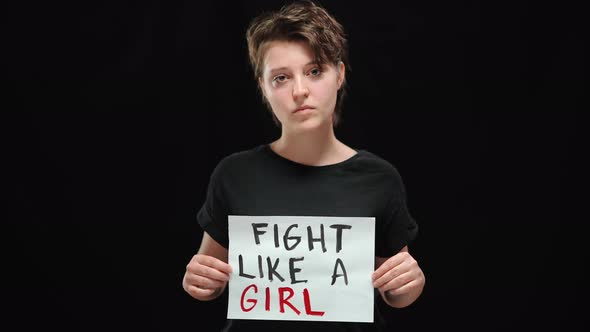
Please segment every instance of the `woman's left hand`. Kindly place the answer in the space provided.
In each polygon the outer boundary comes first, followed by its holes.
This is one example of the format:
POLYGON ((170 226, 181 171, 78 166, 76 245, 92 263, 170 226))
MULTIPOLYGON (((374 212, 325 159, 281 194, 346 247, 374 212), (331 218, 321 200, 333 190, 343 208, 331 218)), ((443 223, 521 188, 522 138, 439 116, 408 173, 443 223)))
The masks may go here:
POLYGON ((378 289, 388 303, 393 306, 400 307, 406 306, 412 303, 421 293, 425 283, 425 277, 416 260, 411 256, 406 247, 398 253, 390 258, 385 258, 377 257, 377 267, 372 276, 373 282, 373 286, 378 289))

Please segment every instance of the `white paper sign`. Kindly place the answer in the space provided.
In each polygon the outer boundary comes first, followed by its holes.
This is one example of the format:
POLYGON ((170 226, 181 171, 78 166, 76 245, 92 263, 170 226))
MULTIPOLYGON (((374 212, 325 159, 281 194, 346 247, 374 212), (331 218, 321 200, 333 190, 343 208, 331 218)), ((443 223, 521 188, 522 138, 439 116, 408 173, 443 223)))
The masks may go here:
POLYGON ((371 217, 248 216, 229 216, 229 263, 232 267, 228 290, 228 319, 292 320, 373 322, 374 289, 372 285, 371 275, 374 270, 374 234, 375 218, 371 217))

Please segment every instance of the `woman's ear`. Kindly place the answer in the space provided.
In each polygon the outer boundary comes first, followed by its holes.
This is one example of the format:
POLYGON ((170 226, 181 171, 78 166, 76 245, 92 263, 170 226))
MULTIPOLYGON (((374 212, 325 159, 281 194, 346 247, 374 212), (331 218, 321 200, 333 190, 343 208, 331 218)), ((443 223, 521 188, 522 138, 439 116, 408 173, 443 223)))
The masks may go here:
POLYGON ((342 86, 345 80, 345 66, 343 62, 341 61, 339 61, 337 66, 338 72, 338 88, 339 90, 342 86))

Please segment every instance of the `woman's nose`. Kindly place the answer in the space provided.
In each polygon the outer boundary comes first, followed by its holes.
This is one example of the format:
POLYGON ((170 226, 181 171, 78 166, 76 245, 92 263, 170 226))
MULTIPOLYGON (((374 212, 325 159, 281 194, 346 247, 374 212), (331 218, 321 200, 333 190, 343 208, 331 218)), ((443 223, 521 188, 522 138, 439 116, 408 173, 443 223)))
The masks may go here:
POLYGON ((303 97, 307 97, 309 94, 309 90, 305 82, 304 83, 304 78, 300 77, 296 78, 294 82, 293 89, 293 97, 296 99, 303 97))

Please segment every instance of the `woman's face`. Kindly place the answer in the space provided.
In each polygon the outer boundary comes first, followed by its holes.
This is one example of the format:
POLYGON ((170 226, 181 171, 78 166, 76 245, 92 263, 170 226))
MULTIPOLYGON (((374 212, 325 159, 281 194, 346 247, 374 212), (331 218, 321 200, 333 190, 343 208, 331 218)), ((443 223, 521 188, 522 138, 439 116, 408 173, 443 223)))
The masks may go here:
POLYGON ((344 79, 344 63, 337 66, 333 64, 325 64, 321 65, 314 63, 314 54, 307 44, 303 42, 283 41, 272 41, 266 48, 263 65, 263 74, 259 83, 265 97, 270 104, 274 114, 281 123, 283 131, 295 133, 324 126, 332 126, 332 118, 336 103, 338 90, 344 79))

